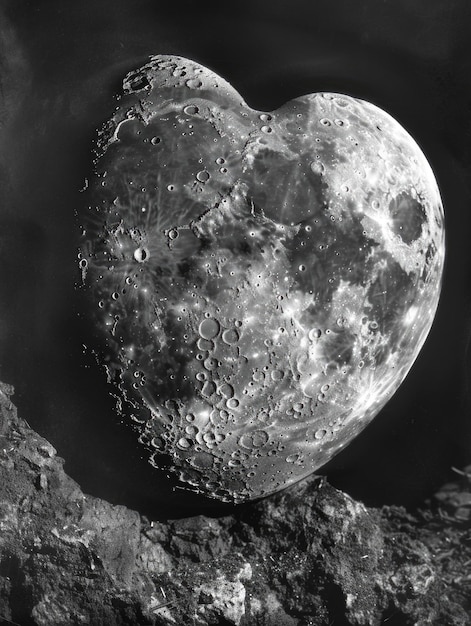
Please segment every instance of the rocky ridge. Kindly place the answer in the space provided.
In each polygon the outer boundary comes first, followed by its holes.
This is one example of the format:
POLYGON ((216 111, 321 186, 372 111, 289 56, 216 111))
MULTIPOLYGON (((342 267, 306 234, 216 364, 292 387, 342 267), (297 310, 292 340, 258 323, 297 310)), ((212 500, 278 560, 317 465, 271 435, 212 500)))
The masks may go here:
POLYGON ((53 447, 19 418, 11 398, 12 388, 2 384, 0 394, 0 622, 36 626, 88 624, 109 626, 129 624, 158 625, 292 626, 408 624, 471 625, 471 576, 467 573, 471 558, 471 480, 466 471, 458 475, 455 483, 445 486, 427 507, 411 513, 400 507, 369 508, 314 476, 278 494, 236 509, 236 514, 219 518, 200 516, 163 522, 151 520, 134 511, 82 493, 78 484, 64 473, 63 462, 53 447))

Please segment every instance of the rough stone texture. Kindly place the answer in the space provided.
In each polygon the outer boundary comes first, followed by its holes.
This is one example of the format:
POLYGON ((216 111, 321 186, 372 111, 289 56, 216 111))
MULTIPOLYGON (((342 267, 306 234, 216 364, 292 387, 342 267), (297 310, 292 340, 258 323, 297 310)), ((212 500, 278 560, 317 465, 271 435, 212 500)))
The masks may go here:
POLYGON ((235 515, 216 519, 200 516, 161 523, 149 520, 132 511, 83 494, 79 486, 63 472, 63 463, 52 446, 18 417, 10 398, 12 388, 0 386, 0 621, 28 626, 91 624, 111 626, 121 624, 260 626, 382 625, 471 624, 471 527, 471 476, 463 471, 454 484, 446 485, 426 509, 412 513, 397 507, 370 509, 319 479, 311 478, 281 493, 261 501, 240 507, 235 515))

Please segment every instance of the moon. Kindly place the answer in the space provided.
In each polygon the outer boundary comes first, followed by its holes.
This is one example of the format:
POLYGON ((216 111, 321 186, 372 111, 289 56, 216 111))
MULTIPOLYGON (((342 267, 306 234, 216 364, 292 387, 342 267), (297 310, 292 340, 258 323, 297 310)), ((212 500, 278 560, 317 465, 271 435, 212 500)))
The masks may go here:
POLYGON ((376 416, 407 375, 430 330, 438 303, 444 259, 444 213, 436 180, 424 154, 399 122, 373 104, 342 94, 316 93, 296 98, 271 113, 252 110, 229 83, 196 62, 176 56, 155 56, 143 67, 126 76, 115 113, 100 131, 87 205, 80 214, 82 238, 79 256, 81 288, 89 305, 91 342, 108 376, 119 412, 131 422, 153 465, 160 467, 162 456, 187 487, 223 501, 240 502, 273 493, 316 471, 352 440, 376 416))

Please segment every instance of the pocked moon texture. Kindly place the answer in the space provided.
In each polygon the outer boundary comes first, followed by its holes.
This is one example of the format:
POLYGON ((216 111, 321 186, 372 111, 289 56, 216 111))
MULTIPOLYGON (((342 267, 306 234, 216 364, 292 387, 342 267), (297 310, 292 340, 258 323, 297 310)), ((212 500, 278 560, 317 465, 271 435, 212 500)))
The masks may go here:
POLYGON ((124 414, 130 415, 152 463, 159 467, 164 454, 175 472, 190 488, 222 500, 239 502, 272 493, 314 472, 353 439, 381 409, 405 378, 428 334, 438 302, 444 256, 443 206, 432 170, 415 141, 390 115, 363 100, 332 93, 316 93, 297 98, 270 113, 252 110, 228 83, 200 64, 175 56, 154 56, 146 66, 127 75, 116 110, 99 135, 94 176, 88 187, 90 203, 82 216, 83 238, 78 261, 98 340, 95 345, 124 414))

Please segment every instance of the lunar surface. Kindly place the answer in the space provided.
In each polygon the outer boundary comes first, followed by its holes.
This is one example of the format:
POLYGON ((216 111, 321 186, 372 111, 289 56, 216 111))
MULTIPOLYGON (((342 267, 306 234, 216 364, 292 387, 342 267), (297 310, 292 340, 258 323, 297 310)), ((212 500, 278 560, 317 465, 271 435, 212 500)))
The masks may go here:
POLYGON ((222 500, 239 502, 272 493, 312 473, 348 444, 377 414, 405 378, 429 332, 438 302, 444 256, 443 208, 431 166, 413 139, 393 118, 372 104, 341 94, 317 93, 299 97, 270 113, 252 110, 228 83, 202 65, 179 57, 156 56, 145 66, 127 76, 114 115, 102 129, 96 151, 95 174, 88 187, 89 203, 81 215, 82 241, 79 256, 82 288, 90 308, 93 347, 106 370, 119 412, 134 425, 152 463, 160 468, 162 455, 186 486, 222 500))

